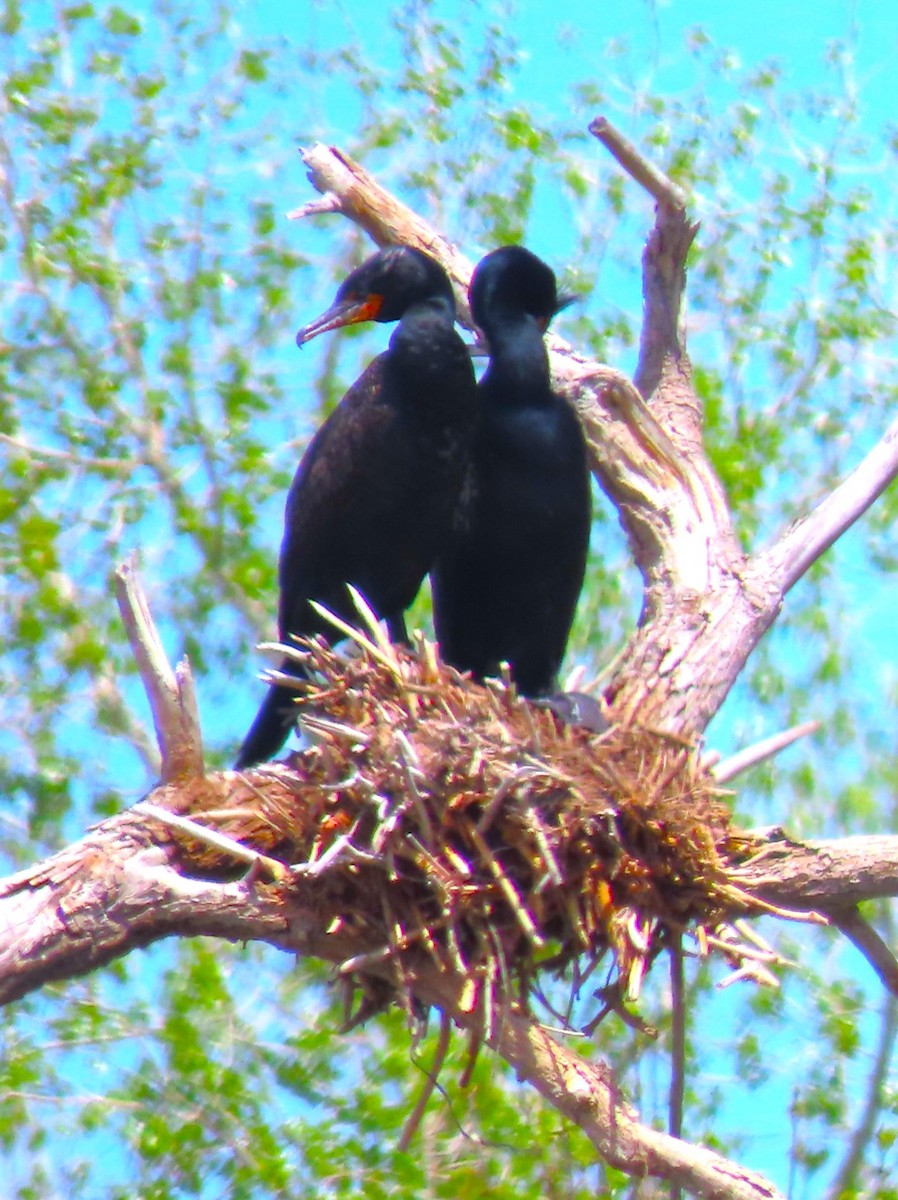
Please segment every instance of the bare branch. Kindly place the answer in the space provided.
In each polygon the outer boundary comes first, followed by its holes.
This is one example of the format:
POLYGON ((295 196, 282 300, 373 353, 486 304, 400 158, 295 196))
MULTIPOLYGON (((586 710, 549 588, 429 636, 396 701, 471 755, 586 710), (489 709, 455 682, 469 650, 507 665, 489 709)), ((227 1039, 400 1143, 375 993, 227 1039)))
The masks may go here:
POLYGON ((757 764, 773 757, 802 737, 810 735, 818 731, 821 723, 815 720, 800 724, 761 740, 714 765, 708 763, 710 771, 720 783, 727 783, 757 764))
POLYGON ((132 558, 115 571, 116 596, 129 639, 151 707, 162 762, 161 777, 164 782, 202 776, 204 769, 202 741, 195 690, 186 658, 172 671, 160 639, 132 558))
POLYGON ((465 324, 473 328, 467 303, 467 289, 473 266, 444 235, 439 233, 416 213, 389 193, 359 164, 338 148, 319 143, 300 151, 310 182, 324 197, 295 209, 287 215, 295 219, 326 213, 340 213, 364 229, 378 246, 405 244, 413 246, 429 254, 443 265, 454 284, 458 309, 465 324))
POLYGON ((303 205, 291 210, 286 214, 288 219, 297 220, 317 215, 326 215, 342 211, 341 199, 334 193, 327 192, 319 199, 310 201, 303 205))
POLYGON ((879 442, 828 496, 810 513, 791 527, 776 543, 758 557, 758 567, 770 575, 782 592, 786 593, 821 555, 866 511, 898 475, 898 418, 889 427, 879 442))
MULTIPOLYGON (((666 379, 665 390, 673 393, 692 414, 689 426, 700 416, 700 406, 691 385, 688 363, 685 357, 685 338, 683 320, 683 300, 686 278, 686 257, 699 225, 688 221, 686 213, 686 194, 645 157, 605 118, 600 116, 590 124, 589 131, 600 140, 627 173, 657 201, 655 226, 648 240, 643 259, 643 290, 645 306, 641 337, 640 356, 635 382, 642 395, 649 399, 666 379)), ((688 429, 694 450, 701 447, 700 429, 688 429)), ((678 423, 668 423, 662 415, 662 423, 676 433, 678 423)))
POLYGON ((880 1019, 880 1034, 875 1058, 868 1077, 858 1089, 858 1095, 865 1097, 862 1110, 849 1139, 841 1165, 831 1181, 826 1194, 826 1200, 839 1200, 853 1193, 858 1194, 858 1176, 870 1147, 885 1104, 888 1100, 885 1086, 889 1076, 898 1029, 898 1003, 892 994, 885 996, 880 1019))
MULTIPOLYGON (((698 1147, 641 1124, 623 1098, 607 1063, 586 1061, 580 1055, 555 1041, 539 1023, 513 1010, 506 1013, 487 1041, 516 1071, 520 1078, 532 1084, 557 1110, 581 1127, 606 1162, 636 1177, 659 1177, 709 1200, 780 1200, 780 1194, 763 1178, 728 1161, 705 1147, 698 1147)), ((449 1012, 458 1025, 476 1030, 482 1019, 465 1004, 469 981, 461 975, 450 981, 433 967, 413 977, 416 994, 449 1012)))
MULTIPOLYGON (((685 1071, 686 1057, 686 1023, 684 961, 681 934, 675 934, 676 944, 671 948, 670 959, 671 1001, 671 1076, 669 1092, 669 1106, 668 1129, 672 1137, 681 1138, 682 1134, 686 1077, 685 1071)), ((676 1184, 671 1190, 670 1200, 681 1200, 682 1191, 676 1184)))
POLYGON ((589 132, 601 141, 625 171, 659 203, 685 211, 687 203, 686 193, 658 168, 641 154, 632 143, 603 116, 598 116, 589 124, 589 132))
POLYGON ((867 960, 879 977, 882 983, 894 996, 898 996, 898 960, 888 945, 862 916, 855 906, 845 909, 834 909, 829 915, 833 923, 852 943, 867 960))

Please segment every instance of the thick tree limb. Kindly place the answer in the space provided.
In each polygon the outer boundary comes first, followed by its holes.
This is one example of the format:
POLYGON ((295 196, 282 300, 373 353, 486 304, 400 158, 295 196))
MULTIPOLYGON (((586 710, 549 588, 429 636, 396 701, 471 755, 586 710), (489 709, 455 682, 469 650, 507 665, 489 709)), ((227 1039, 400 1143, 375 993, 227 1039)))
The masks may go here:
POLYGON ((798 842, 778 836, 741 868, 733 872, 733 877, 753 895, 774 905, 827 912, 857 904, 861 901, 898 895, 898 835, 860 835, 844 838, 798 842))
MULTIPOLYGON (((893 431, 837 492, 763 554, 748 559, 735 538, 723 490, 703 450, 700 403, 693 387, 682 320, 686 254, 695 235, 680 194, 603 122, 597 131, 629 172, 660 201, 643 258, 645 312, 636 380, 585 359, 555 337, 548 342, 557 384, 577 407, 589 435, 597 478, 618 509, 646 587, 642 618, 605 691, 613 717, 633 715, 689 739, 704 728, 781 606, 785 592, 894 475, 898 434, 893 431)), ((197 875, 184 843, 196 829, 173 830, 150 810, 137 808, 99 826, 78 843, 37 867, 0 882, 0 1003, 7 1003, 51 981, 83 973, 162 937, 202 935, 267 941, 287 951, 394 977, 395 954, 376 955, 363 930, 338 921, 322 902, 321 878, 344 866, 352 844, 340 837, 320 858, 293 870, 260 855, 246 878, 233 878, 243 867, 235 855, 233 872, 197 875)), ((622 1097, 609 1069, 568 1050, 511 1001, 497 1009, 485 981, 452 964, 442 967, 412 946, 402 957, 401 985, 491 1046, 555 1106, 583 1129, 606 1161, 632 1174, 665 1179, 702 1197, 775 1198, 771 1185, 718 1156, 641 1125, 622 1097)), ((857 945, 869 940, 847 914, 862 899, 898 894, 898 836, 799 844, 777 837, 731 874, 734 891, 769 905, 836 914, 857 945)), ((251 808, 260 788, 289 808, 298 804, 295 773, 283 766, 203 777, 198 723, 186 678, 170 678, 134 600, 124 610, 152 701, 166 784, 146 798, 153 805, 183 814, 251 808)), ((419 246, 444 263, 461 291, 466 287, 471 267, 449 243, 338 150, 318 146, 303 154, 313 183, 325 196, 295 214, 342 213, 366 229, 378 244, 405 242, 419 246)))

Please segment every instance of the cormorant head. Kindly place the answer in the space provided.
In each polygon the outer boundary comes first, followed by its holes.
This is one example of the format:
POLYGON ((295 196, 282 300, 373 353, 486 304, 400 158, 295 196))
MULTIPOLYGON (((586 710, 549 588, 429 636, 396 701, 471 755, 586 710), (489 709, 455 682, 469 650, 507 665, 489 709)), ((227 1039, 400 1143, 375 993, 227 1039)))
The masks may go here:
POLYGON ((454 298, 448 275, 435 260, 417 249, 405 246, 391 246, 378 251, 352 272, 339 287, 334 303, 322 315, 298 332, 296 339, 299 346, 319 334, 336 328, 369 320, 388 323, 399 320, 412 305, 434 299, 447 299, 454 312, 454 298))
POLYGON ((555 273, 546 263, 522 246, 510 245, 494 250, 482 258, 472 276, 469 291, 469 303, 476 325, 488 333, 492 316, 526 313, 533 317, 544 333, 554 315, 573 300, 573 296, 558 296, 555 273))

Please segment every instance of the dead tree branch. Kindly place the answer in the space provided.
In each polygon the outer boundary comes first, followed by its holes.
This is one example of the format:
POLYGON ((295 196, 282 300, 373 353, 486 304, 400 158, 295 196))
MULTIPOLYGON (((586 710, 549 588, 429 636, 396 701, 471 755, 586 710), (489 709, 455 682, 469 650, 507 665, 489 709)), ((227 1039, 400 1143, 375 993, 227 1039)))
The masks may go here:
POLYGON ((183 659, 172 672, 132 559, 118 567, 115 573, 116 596, 125 627, 151 707, 161 761, 162 782, 202 777, 204 770, 202 738, 194 683, 187 658, 183 659))
MULTIPOLYGON (((83 973, 163 937, 204 935, 264 940, 291 953, 319 957, 355 979, 374 977, 441 1009, 455 1024, 488 1044, 587 1134, 606 1161, 634 1175, 662 1178, 701 1197, 776 1198, 770 1184, 712 1153, 641 1125, 606 1066, 588 1062, 550 1036, 502 979, 466 962, 454 933, 444 866, 424 839, 392 837, 402 818, 422 804, 415 789, 395 815, 379 810, 400 788, 371 787, 358 771, 360 817, 327 840, 329 787, 311 776, 312 762, 204 777, 199 725, 188 672, 171 673, 129 568, 119 578, 120 602, 151 702, 163 763, 163 784, 134 809, 100 825, 60 855, 0 883, 0 1003, 7 1003, 52 981, 83 973), (383 931, 369 920, 371 893, 358 893, 366 877, 379 896, 407 887, 415 871, 427 875, 429 903, 440 919, 383 931), (249 814, 256 828, 242 829, 249 853, 203 829, 204 818, 249 814), (306 821, 312 838, 283 854, 283 828, 306 821), (323 896, 333 878, 350 898, 338 920, 323 896), (353 838, 375 811, 378 837, 364 846, 353 838), (443 956, 433 953, 433 932, 444 919, 443 956)), ((600 118, 592 128, 623 166, 659 202, 643 256, 644 319, 636 380, 582 357, 556 337, 548 340, 556 384, 577 407, 591 443, 595 474, 619 512, 645 586, 642 616, 604 691, 616 729, 648 728, 667 745, 655 764, 656 791, 684 775, 693 745, 777 614, 788 589, 898 472, 898 424, 835 493, 767 550, 749 558, 737 540, 722 487, 703 449, 701 404, 693 386, 683 319, 686 257, 698 228, 688 220, 684 196, 600 118)), ((742 853, 714 875, 718 920, 765 911, 830 914, 894 987, 897 972, 852 914, 861 899, 898 895, 898 837, 873 837, 801 844, 774 835, 765 844, 746 836, 742 853)), ((558 733, 550 713, 513 708, 522 702, 482 689, 485 720, 500 709, 522 723, 509 743, 521 757, 500 802, 515 813, 520 843, 537 847, 525 865, 540 875, 533 893, 545 907, 563 879, 537 803, 526 814, 519 786, 537 778, 545 804, 567 789, 578 797, 579 847, 604 835, 620 814, 595 791, 595 766, 579 771, 573 732, 558 733), (541 739, 568 738, 557 762, 541 753, 541 739)), ((339 213, 358 223, 380 244, 406 241, 441 260, 463 293, 472 268, 448 242, 340 151, 317 145, 303 154, 311 181, 324 196, 293 215, 339 213)), ((621 991, 637 989, 649 960, 645 949, 663 917, 599 900, 606 877, 595 873, 590 921, 566 927, 566 941, 580 954, 599 933, 621 962, 621 991)), ((475 822, 463 847, 510 918, 502 932, 512 949, 545 941, 509 872, 475 822)), ((395 697, 389 721, 318 721, 321 738, 356 748, 397 721, 395 697)), ((413 722, 443 677, 408 687, 395 653, 384 663, 413 722)), ((419 772, 418 748, 387 740, 386 771, 419 772)), ((720 865, 708 824, 695 843, 720 865)), ((453 870, 474 877, 472 864, 454 847, 453 870)), ((713 787, 705 797, 708 814, 723 808, 713 787)), ((730 963, 740 955, 719 938, 730 963)), ((688 929, 688 914, 668 928, 688 929)), ((436 824, 425 811, 419 830, 436 824)))
POLYGON ((725 760, 715 762, 704 760, 715 778, 721 784, 729 782, 754 766, 773 757, 802 737, 808 736, 819 731, 820 721, 811 721, 802 723, 775 734, 743 749, 725 760))
POLYGON ((467 301, 467 289, 473 266, 448 239, 385 189, 358 163, 339 148, 316 144, 300 151, 309 180, 322 197, 291 211, 288 215, 293 220, 317 215, 337 213, 350 219, 367 233, 377 246, 404 244, 416 247, 442 263, 454 285, 457 305, 465 321, 472 326, 467 301))
POLYGON ((816 508, 794 524, 767 550, 758 556, 755 568, 777 581, 778 588, 785 594, 839 537, 859 519, 898 475, 898 418, 888 428, 879 442, 843 480, 816 508))
POLYGON ((635 146, 630 142, 603 116, 598 116, 589 124, 589 132, 599 139, 626 172, 660 204, 664 204, 671 208, 685 210, 688 200, 687 194, 672 181, 652 163, 641 155, 635 146))

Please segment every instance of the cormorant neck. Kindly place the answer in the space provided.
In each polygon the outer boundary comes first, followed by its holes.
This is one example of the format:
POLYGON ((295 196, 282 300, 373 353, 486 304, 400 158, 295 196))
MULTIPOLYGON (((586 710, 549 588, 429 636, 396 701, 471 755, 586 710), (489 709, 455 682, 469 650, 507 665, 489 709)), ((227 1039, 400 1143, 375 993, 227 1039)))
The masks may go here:
POLYGON ((436 294, 425 297, 410 304, 401 317, 399 325, 406 323, 413 324, 419 320, 429 318, 442 320, 451 325, 455 320, 455 312, 454 299, 450 296, 436 294))
POLYGON ((484 376, 484 384, 491 392, 513 400, 519 403, 523 400, 536 401, 550 394, 550 381, 548 359, 541 330, 535 319, 527 315, 514 314, 510 319, 490 321, 490 328, 486 331, 490 352, 490 364, 484 376))
POLYGON ((427 336, 425 330, 447 330, 453 327, 455 319, 454 301, 442 295, 435 295, 426 297, 411 304, 404 312, 392 334, 389 343, 391 350, 401 354, 408 348, 413 348, 413 342, 427 336))

